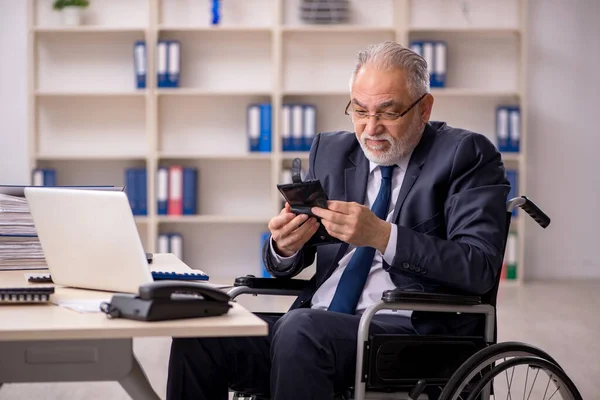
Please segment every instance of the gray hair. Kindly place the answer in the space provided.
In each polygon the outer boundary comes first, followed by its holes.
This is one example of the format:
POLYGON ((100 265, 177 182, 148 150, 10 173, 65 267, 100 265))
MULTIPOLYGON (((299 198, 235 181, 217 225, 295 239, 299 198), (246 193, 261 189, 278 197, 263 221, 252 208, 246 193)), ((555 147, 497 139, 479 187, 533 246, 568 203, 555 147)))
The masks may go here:
POLYGON ((369 64, 387 70, 397 68, 401 69, 406 73, 408 89, 411 96, 415 97, 429 91, 430 86, 429 75, 425 59, 416 53, 396 42, 391 41, 388 41, 371 45, 359 53, 357 63, 353 71, 350 82, 350 90, 356 75, 362 67, 369 64))

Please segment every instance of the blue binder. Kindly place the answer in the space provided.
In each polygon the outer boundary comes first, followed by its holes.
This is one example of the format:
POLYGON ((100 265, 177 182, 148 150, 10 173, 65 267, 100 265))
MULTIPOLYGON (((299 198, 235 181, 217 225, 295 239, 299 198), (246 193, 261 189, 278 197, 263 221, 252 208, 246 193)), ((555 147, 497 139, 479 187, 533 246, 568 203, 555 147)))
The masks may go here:
POLYGON ((167 77, 168 59, 168 41, 160 40, 157 44, 157 86, 163 88, 168 87, 167 77))
POLYGON ((270 103, 264 103, 260 105, 260 136, 258 152, 271 152, 272 114, 272 108, 270 103))
POLYGON ((260 150, 261 132, 261 121, 262 113, 260 104, 250 104, 247 108, 247 127, 248 147, 251 152, 257 152, 260 150))
POLYGON ((164 167, 159 167, 157 174, 157 215, 167 215, 168 205, 168 189, 169 185, 168 181, 169 177, 169 173, 168 168, 164 167))
POLYGON ((193 215, 197 214, 197 169, 193 168, 183 168, 183 181, 182 206, 183 210, 182 211, 183 215, 193 215))
POLYGON ((138 215, 144 216, 148 215, 147 192, 147 173, 145 168, 141 168, 135 170, 137 184, 135 189, 137 193, 138 207, 138 215))
POLYGON ((138 215, 139 209, 139 193, 137 188, 138 186, 137 173, 135 168, 127 168, 125 171, 125 191, 127 195, 132 211, 133 215, 138 215))
POLYGON ((146 87, 146 62, 147 58, 146 47, 145 41, 136 41, 134 45, 134 65, 136 81, 136 88, 141 89, 146 87))
POLYGON ((271 232, 265 231, 267 232, 262 232, 261 235, 260 244, 258 253, 260 261, 262 274, 262 277, 268 278, 272 277, 265 267, 262 255, 262 249, 265 242, 269 237, 270 233, 271 232))
POLYGON ((167 87, 174 88, 179 87, 180 77, 181 53, 181 46, 179 41, 170 40, 172 41, 168 41, 167 66, 167 70, 166 83, 167 87))

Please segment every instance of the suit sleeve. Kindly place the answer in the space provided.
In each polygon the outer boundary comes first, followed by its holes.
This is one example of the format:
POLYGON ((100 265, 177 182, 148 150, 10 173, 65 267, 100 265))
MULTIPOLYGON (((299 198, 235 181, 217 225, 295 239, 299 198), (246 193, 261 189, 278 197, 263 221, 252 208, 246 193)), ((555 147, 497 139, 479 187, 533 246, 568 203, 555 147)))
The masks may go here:
POLYGON ((482 135, 472 134, 463 138, 457 146, 449 181, 449 192, 444 204, 445 219, 447 231, 446 239, 415 232, 405 227, 398 226, 396 252, 392 264, 385 268, 391 273, 418 275, 422 278, 432 280, 439 284, 465 292, 482 295, 489 291, 493 286, 502 264, 506 228, 506 203, 509 187, 500 155, 492 143, 482 135))
MULTIPOLYGON (((279 259, 272 254, 271 247, 271 242, 272 238, 270 234, 263 244, 262 256, 265 267, 272 276, 278 278, 291 278, 299 274, 305 268, 313 264, 315 257, 316 249, 313 247, 303 247, 293 258, 279 259)), ((317 178, 314 170, 315 161, 320 140, 320 135, 316 135, 311 147, 309 158, 309 168, 305 180, 312 180, 317 178)))

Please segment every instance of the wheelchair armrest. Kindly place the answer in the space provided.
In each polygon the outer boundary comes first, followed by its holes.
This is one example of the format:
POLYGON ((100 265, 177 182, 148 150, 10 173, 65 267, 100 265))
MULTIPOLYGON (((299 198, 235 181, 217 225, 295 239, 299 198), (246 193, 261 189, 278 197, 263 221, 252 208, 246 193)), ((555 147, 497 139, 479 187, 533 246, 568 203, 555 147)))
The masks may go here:
POLYGON ((308 280, 272 278, 258 278, 252 275, 235 278, 234 287, 228 293, 232 299, 241 294, 264 295, 298 296, 307 286, 309 282, 308 280))
POLYGON ((411 302, 412 303, 431 304, 448 305, 465 306, 482 304, 481 297, 477 296, 444 294, 440 293, 429 293, 409 291, 398 288, 383 292, 382 301, 387 304, 411 302))

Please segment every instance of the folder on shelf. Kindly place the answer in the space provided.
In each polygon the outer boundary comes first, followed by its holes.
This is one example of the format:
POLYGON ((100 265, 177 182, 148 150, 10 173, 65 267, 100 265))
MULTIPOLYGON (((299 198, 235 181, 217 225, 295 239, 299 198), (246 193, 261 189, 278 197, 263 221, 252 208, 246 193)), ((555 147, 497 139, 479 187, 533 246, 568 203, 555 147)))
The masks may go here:
POLYGON ((410 49, 414 52, 421 56, 423 56, 422 42, 420 41, 412 41, 410 45, 410 49))
POLYGON ((511 280, 517 279, 518 273, 518 268, 517 253, 518 249, 517 246, 517 232, 510 232, 507 239, 506 252, 506 279, 511 280))
POLYGON ((195 215, 197 212, 197 186, 198 188, 197 180, 198 172, 196 168, 183 168, 183 187, 182 202, 183 200, 182 211, 183 215, 195 215))
POLYGON ((181 234, 177 233, 172 233, 170 234, 169 235, 169 247, 170 253, 172 253, 178 258, 183 261, 183 238, 181 234))
POLYGON ((248 144, 250 152, 255 152, 259 151, 260 140, 261 136, 261 109, 260 105, 256 104, 252 104, 247 107, 247 128, 248 144))
POLYGON ((433 87, 442 88, 446 86, 446 70, 447 62, 446 64, 447 43, 443 41, 436 41, 434 44, 434 50, 433 64, 434 62, 433 71, 433 75, 431 81, 431 86, 433 87))
POLYGON ((146 46, 145 41, 136 41, 134 45, 134 64, 136 80, 136 87, 139 89, 146 88, 146 46))
POLYGON ((137 193, 138 199, 138 211, 137 215, 145 216, 148 215, 147 192, 147 173, 146 168, 135 169, 137 187, 135 189, 137 193))
POLYGON ((163 88, 168 87, 167 76, 167 68, 168 46, 168 42, 163 40, 159 40, 157 44, 157 86, 163 88))
POLYGON ((509 107, 509 138, 508 145, 509 151, 514 152, 519 152, 520 148, 521 127, 520 108, 518 107, 509 107))
POLYGON ((167 211, 168 215, 182 215, 183 209, 182 199, 183 195, 183 177, 182 179, 183 172, 183 168, 180 166, 170 166, 169 169, 169 188, 168 209, 167 211))
POLYGON ((168 199, 168 189, 169 191, 168 183, 169 173, 168 168, 164 167, 159 167, 157 173, 157 215, 167 215, 168 199))
POLYGON ((37 168, 32 171, 32 186, 49 186, 53 187, 56 186, 56 170, 49 168, 37 168))
POLYGON ((181 46, 179 41, 168 41, 167 68, 167 87, 175 88, 179 87, 180 77, 181 51, 180 52, 181 46))
POLYGON ((430 86, 433 86, 434 81, 433 76, 434 78, 434 43, 430 41, 425 41, 422 45, 423 53, 423 57, 427 64, 427 69, 430 79, 430 86))
POLYGON ((508 108, 504 106, 498 106, 496 112, 496 127, 497 147, 500 152, 505 152, 509 151, 509 119, 508 108))
POLYGON ((272 123, 272 107, 270 103, 264 103, 260 105, 260 131, 259 152, 271 152, 272 123))
POLYGON ((292 124, 291 122, 292 130, 291 134, 292 138, 292 151, 302 151, 303 147, 304 125, 304 108, 302 104, 296 104, 292 106, 292 124))
POLYGON ((269 237, 270 235, 270 231, 266 231, 261 233, 259 249, 258 254, 260 262, 261 268, 261 273, 262 277, 266 278, 270 278, 272 277, 265 267, 262 255, 262 249, 265 242, 269 237))
POLYGON ((311 147, 313 141, 316 134, 316 107, 313 105, 304 105, 303 110, 304 114, 303 135, 303 142, 302 151, 309 151, 311 147))
POLYGON ((170 249, 169 236, 168 234, 160 234, 158 238, 157 252, 160 253, 170 253, 170 249))
MULTIPOLYGON (((509 193, 507 201, 519 195, 518 184, 518 171, 513 169, 507 169, 506 172, 507 179, 509 182, 511 187, 509 193)), ((512 216, 517 216, 518 211, 518 207, 512 211, 512 216)))
POLYGON ((282 147, 282 151, 292 151, 293 148, 292 143, 292 139, 291 134, 292 130, 291 121, 291 106, 287 104, 282 105, 281 125, 282 147))
POLYGON ((139 193, 137 189, 137 174, 135 168, 127 168, 125 171, 125 191, 130 204, 130 206, 134 215, 138 215, 139 205, 139 193))

